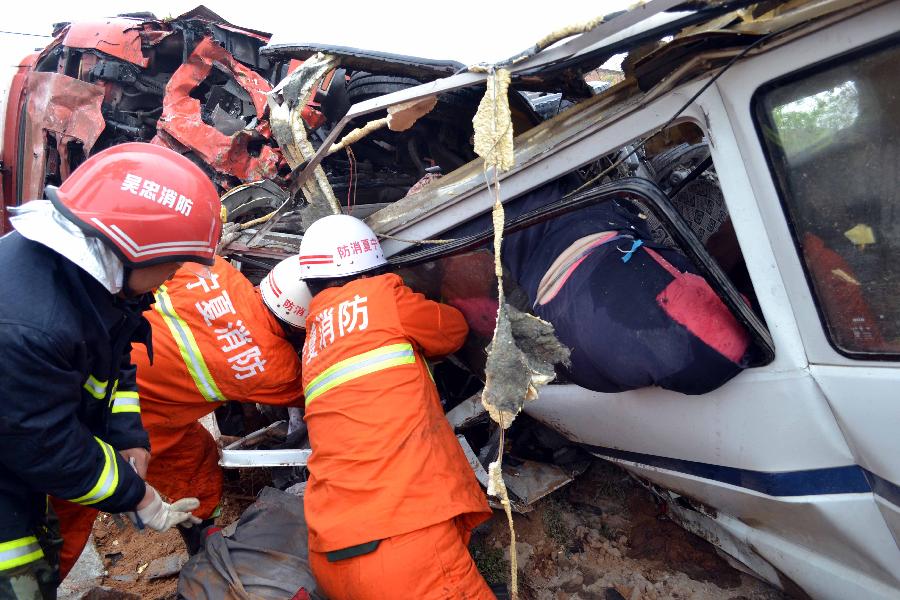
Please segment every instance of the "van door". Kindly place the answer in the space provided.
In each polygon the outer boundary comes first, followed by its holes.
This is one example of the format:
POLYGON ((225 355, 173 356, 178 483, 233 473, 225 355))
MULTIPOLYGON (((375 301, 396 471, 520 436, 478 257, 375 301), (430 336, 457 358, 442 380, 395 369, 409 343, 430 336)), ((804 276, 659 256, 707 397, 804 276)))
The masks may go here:
POLYGON ((762 87, 754 96, 753 107, 759 136, 788 221, 805 282, 796 282, 794 304, 809 317, 801 321, 801 332, 810 362, 810 372, 822 389, 896 542, 900 545, 900 307, 900 82, 895 74, 900 70, 900 38, 896 35, 778 79, 762 87))

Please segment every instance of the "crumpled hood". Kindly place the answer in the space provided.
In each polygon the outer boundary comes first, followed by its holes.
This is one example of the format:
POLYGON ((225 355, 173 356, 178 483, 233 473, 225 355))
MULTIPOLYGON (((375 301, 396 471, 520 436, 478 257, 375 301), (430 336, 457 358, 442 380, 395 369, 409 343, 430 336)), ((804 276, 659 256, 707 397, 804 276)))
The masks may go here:
POLYGON ((47 200, 33 200, 19 207, 11 208, 10 222, 15 229, 26 238, 50 248, 77 265, 92 276, 112 294, 117 294, 123 288, 124 272, 124 265, 111 249, 98 238, 87 237, 77 225, 70 221, 47 200))

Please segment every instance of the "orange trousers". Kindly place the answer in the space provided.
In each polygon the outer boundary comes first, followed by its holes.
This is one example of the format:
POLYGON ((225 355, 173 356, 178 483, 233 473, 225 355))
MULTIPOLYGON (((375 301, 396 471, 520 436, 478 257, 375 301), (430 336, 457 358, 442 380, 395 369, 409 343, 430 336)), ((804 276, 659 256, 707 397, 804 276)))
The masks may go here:
MULTIPOLYGON (((213 516, 221 500, 223 481, 222 471, 218 464, 218 451, 211 434, 196 421, 185 427, 170 431, 153 429, 149 431, 152 445, 165 448, 158 455, 152 453, 146 479, 161 494, 172 500, 188 497, 197 497, 202 505, 192 513, 203 520, 213 516), (177 435, 177 443, 169 443, 177 435)), ((64 579, 87 544, 98 510, 52 497, 52 505, 59 519, 63 543, 60 553, 60 576, 64 579)))
POLYGON ((310 551, 309 561, 318 584, 330 600, 393 600, 397 598, 415 598, 419 600, 497 600, 477 569, 467 547, 471 531, 459 525, 459 519, 453 519, 418 530, 384 539, 373 553, 329 563, 325 554, 310 551))

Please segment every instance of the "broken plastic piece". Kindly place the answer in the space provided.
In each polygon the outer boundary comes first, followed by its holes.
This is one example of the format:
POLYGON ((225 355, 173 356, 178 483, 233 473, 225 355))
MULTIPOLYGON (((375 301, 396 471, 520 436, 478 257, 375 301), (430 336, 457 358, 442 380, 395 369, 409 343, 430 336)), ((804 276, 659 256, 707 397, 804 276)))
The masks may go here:
POLYGON ((856 226, 844 232, 845 237, 851 241, 855 245, 862 249, 867 245, 876 243, 873 229, 869 225, 863 224, 857 224, 856 226))

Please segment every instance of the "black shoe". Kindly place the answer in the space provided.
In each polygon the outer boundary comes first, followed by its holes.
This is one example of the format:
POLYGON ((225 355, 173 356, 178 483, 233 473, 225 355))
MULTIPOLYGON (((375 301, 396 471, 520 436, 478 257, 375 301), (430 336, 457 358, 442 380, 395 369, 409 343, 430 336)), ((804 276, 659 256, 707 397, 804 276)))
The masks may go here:
POLYGON ((205 545, 205 541, 209 529, 214 527, 214 519, 207 519, 200 523, 190 527, 186 527, 182 525, 177 526, 190 556, 195 555, 203 549, 205 545))

